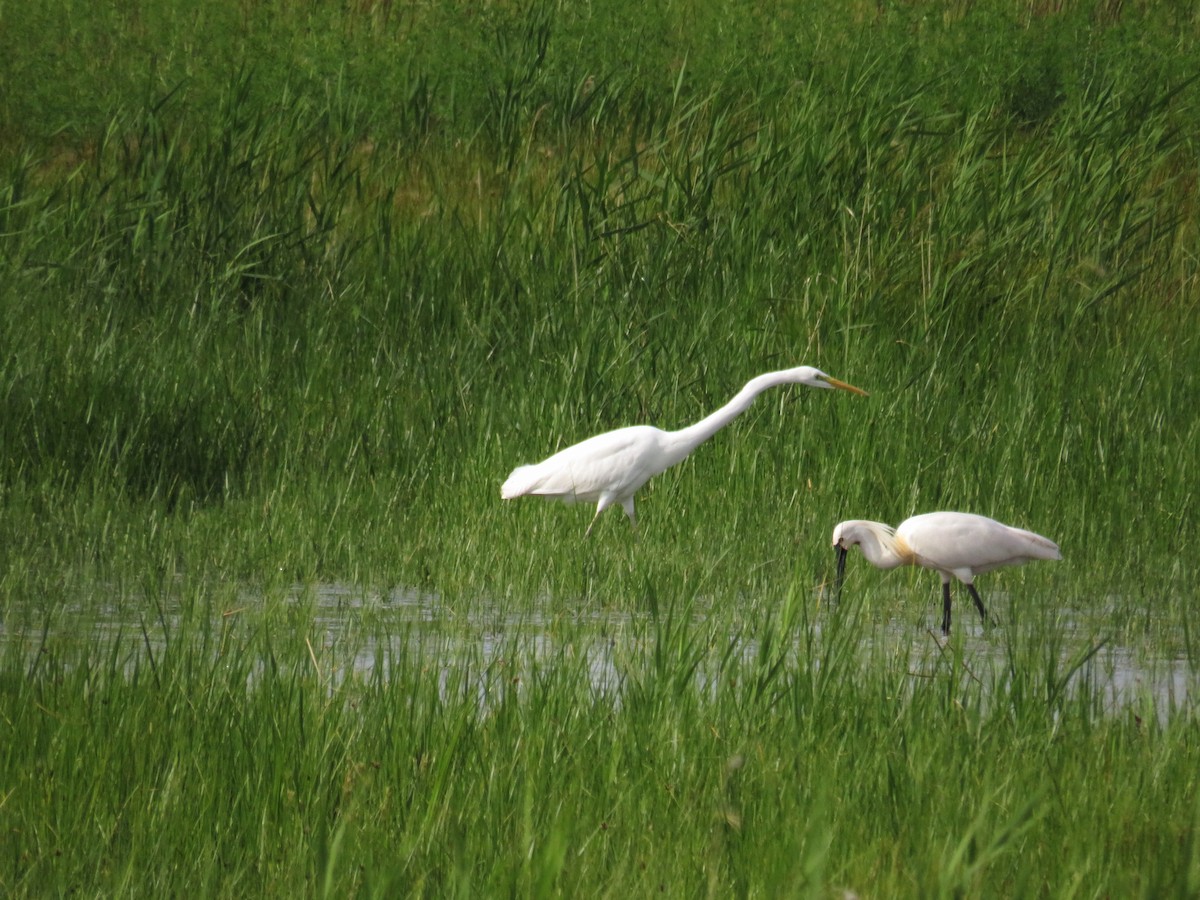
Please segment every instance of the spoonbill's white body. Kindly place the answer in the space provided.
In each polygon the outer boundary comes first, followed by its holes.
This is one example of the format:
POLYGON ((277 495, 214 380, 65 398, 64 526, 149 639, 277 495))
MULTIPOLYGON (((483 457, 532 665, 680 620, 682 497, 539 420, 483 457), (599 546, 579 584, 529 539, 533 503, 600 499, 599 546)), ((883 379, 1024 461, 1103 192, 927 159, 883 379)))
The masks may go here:
POLYGON ((987 517, 961 512, 934 512, 910 517, 894 529, 883 523, 864 520, 852 520, 839 523, 833 531, 833 545, 838 555, 837 586, 839 591, 849 548, 857 546, 870 563, 883 570, 912 564, 939 571, 943 586, 943 634, 949 634, 951 618, 950 582, 953 577, 965 585, 985 622, 987 614, 974 582, 975 575, 1005 566, 1016 565, 1035 560, 1061 560, 1058 544, 1033 532, 1009 526, 987 517))
POLYGON ((730 402, 690 427, 668 431, 645 425, 625 427, 597 435, 558 452, 539 463, 516 467, 500 488, 503 500, 532 494, 569 502, 597 503, 596 512, 584 536, 589 534, 600 513, 616 503, 623 508, 632 525, 636 525, 634 495, 650 478, 685 459, 693 450, 747 409, 759 393, 774 386, 792 383, 825 389, 834 388, 865 395, 865 391, 833 378, 815 368, 804 366, 760 375, 748 382, 730 402))

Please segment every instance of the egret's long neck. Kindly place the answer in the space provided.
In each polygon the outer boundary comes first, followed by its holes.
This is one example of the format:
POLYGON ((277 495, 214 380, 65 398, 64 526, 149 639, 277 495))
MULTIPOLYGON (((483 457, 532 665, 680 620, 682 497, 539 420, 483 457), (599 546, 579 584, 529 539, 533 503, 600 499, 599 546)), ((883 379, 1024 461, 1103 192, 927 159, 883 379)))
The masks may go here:
POLYGON ((854 535, 862 552, 869 562, 881 569, 889 569, 913 563, 914 559, 912 551, 902 539, 895 535, 892 529, 883 523, 860 521, 855 523, 854 535))
POLYGON ((756 396, 768 388, 791 381, 785 372, 772 372, 757 376, 750 381, 726 404, 696 423, 685 428, 664 433, 664 449, 672 458, 672 464, 685 458, 697 447, 750 407, 756 396))

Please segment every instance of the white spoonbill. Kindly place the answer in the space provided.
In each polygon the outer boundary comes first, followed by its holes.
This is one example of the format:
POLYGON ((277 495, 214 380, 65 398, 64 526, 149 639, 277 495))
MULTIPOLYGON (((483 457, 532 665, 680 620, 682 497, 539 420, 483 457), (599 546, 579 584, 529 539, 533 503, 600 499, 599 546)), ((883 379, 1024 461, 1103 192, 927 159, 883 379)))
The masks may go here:
POLYGON ((697 447, 748 408, 759 393, 774 386, 792 383, 818 388, 836 388, 866 396, 865 391, 834 378, 815 368, 803 366, 759 375, 749 381, 727 404, 693 425, 676 431, 667 431, 647 425, 625 427, 599 434, 558 452, 539 463, 516 467, 500 488, 503 500, 532 494, 569 502, 596 502, 596 512, 585 533, 587 537, 601 512, 616 503, 622 506, 632 525, 636 525, 634 494, 653 476, 682 461, 697 447))
POLYGON ((910 517, 894 529, 883 523, 861 520, 843 521, 835 527, 832 540, 837 556, 837 588, 840 592, 848 550, 856 545, 871 564, 883 570, 906 565, 914 565, 939 571, 943 587, 943 634, 949 634, 951 621, 950 581, 953 576, 966 586, 984 622, 988 616, 974 582, 974 576, 1001 567, 1036 560, 1058 560, 1062 558, 1057 543, 1035 533, 1006 525, 987 517, 961 512, 934 512, 910 517))

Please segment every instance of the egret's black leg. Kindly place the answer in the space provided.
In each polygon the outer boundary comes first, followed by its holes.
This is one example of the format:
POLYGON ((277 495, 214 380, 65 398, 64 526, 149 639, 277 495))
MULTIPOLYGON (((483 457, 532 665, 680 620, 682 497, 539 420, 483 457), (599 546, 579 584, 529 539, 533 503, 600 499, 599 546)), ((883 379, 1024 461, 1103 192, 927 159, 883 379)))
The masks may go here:
POLYGON ((988 617, 980 596, 978 592, 973 584, 968 583, 966 586, 980 614, 982 622, 987 625, 988 617))
POLYGON ((949 582, 943 582, 943 616, 942 627, 943 635, 947 637, 950 633, 951 621, 951 594, 949 582))

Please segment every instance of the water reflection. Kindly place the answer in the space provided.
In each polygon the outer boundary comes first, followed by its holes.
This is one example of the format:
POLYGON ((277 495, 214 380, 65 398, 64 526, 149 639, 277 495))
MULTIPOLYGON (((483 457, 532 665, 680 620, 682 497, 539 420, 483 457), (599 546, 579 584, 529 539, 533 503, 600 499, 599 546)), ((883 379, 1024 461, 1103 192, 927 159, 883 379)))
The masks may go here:
MULTIPOLYGON (((630 677, 637 678, 656 640, 651 613, 589 607, 583 610, 549 601, 513 611, 499 604, 475 603, 463 612, 433 594, 401 588, 380 594, 338 583, 295 588, 280 601, 304 637, 310 665, 333 686, 350 679, 386 681, 395 666, 417 664, 436 678, 443 693, 467 677, 485 705, 539 669, 569 664, 583 671, 593 691, 619 704, 630 677)), ((856 657, 900 668, 914 679, 937 677, 950 664, 957 665, 982 684, 1002 684, 1019 665, 1036 665, 1061 677, 1066 695, 1089 697, 1107 713, 1166 716, 1192 709, 1199 696, 1197 675, 1186 658, 1167 657, 1098 638, 1085 625, 1066 619, 1053 623, 1056 640, 1038 652, 1056 654, 1057 659, 1023 659, 1003 627, 985 630, 962 614, 954 627, 963 631, 961 645, 948 645, 936 633, 911 619, 882 621, 857 636, 856 657)), ((18 626, 0 619, 0 643, 24 646, 31 662, 67 640, 113 651, 127 672, 162 657, 185 628, 180 608, 129 609, 129 604, 88 605, 88 615, 66 613, 18 626)), ((708 631, 708 647, 694 673, 695 684, 702 692, 714 693, 730 672, 746 671, 763 650, 752 626, 732 635, 708 631)), ((205 638, 218 656, 245 618, 262 612, 263 598, 245 591, 214 616, 205 638)), ((784 653, 788 666, 820 665, 806 657, 804 648, 821 641, 821 619, 805 624, 812 634, 794 634, 784 653)), ((692 610, 687 627, 701 631, 712 625, 704 610, 692 610)))

